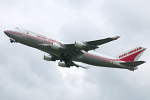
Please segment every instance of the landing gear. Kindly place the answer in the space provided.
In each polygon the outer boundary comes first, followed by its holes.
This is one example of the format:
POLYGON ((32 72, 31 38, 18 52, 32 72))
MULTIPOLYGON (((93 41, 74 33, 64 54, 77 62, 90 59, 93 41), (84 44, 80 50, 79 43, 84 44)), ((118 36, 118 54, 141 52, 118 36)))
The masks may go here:
POLYGON ((62 52, 60 61, 65 63, 66 65, 66 67, 71 68, 69 67, 73 64, 70 64, 71 58, 67 53, 63 53, 62 52))
POLYGON ((16 41, 14 39, 10 38, 10 43, 15 43, 16 41))

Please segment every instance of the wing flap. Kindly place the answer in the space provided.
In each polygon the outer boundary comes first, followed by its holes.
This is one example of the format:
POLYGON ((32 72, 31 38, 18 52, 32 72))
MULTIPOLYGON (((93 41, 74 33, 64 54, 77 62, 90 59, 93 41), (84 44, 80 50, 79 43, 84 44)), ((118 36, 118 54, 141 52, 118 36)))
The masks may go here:
POLYGON ((90 68, 89 67, 85 67, 75 63, 73 61, 69 61, 71 62, 68 62, 69 66, 73 66, 80 67, 86 69, 90 68))

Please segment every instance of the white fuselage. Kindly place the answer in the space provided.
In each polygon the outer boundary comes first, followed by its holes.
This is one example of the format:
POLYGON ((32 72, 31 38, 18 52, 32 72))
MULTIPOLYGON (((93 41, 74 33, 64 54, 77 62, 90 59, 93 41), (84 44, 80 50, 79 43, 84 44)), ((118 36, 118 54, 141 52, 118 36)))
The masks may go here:
MULTIPOLYGON (((13 30, 9 30, 5 31, 5 34, 9 37, 17 42, 36 48, 52 55, 54 55, 58 57, 60 57, 61 53, 62 53, 61 50, 56 50, 52 48, 49 46, 42 46, 45 45, 51 45, 56 42, 57 43, 61 45, 62 43, 47 37, 36 33, 21 29, 15 29, 13 30)), ((89 51, 89 52, 82 51, 84 54, 78 57, 72 59, 72 61, 76 61, 81 62, 92 65, 99 66, 109 67, 118 68, 124 68, 127 67, 122 65, 118 62, 124 62, 119 60, 120 59, 109 58, 94 52, 89 51)))

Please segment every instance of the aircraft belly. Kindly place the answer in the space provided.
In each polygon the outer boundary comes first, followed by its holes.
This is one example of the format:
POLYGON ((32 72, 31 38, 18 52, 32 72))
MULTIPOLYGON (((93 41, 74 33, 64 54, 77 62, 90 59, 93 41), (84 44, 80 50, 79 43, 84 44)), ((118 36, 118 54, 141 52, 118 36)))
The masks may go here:
POLYGON ((98 59, 84 55, 83 55, 79 57, 78 56, 79 61, 80 61, 84 63, 93 65, 98 66, 103 66, 107 67, 112 66, 111 63, 108 62, 110 61, 106 61, 98 59))
POLYGON ((88 64, 96 66, 104 67, 117 68, 124 68, 122 69, 126 68, 118 64, 115 64, 115 62, 112 63, 112 61, 106 60, 102 60, 91 57, 84 55, 83 55, 79 57, 74 61, 76 61, 88 64))
POLYGON ((9 34, 9 37, 15 39, 15 41, 28 46, 36 48, 40 50, 48 53, 53 55, 58 56, 60 55, 60 51, 55 50, 53 49, 49 46, 41 46, 37 44, 41 44, 42 42, 43 41, 38 41, 33 39, 18 35, 14 34, 9 34))
POLYGON ((140 47, 138 47, 125 53, 121 55, 116 59, 117 58, 114 58, 99 54, 95 52, 91 52, 90 50, 94 50, 98 48, 98 46, 109 42, 115 40, 119 38, 120 36, 113 37, 102 39, 92 41, 88 41, 84 42, 76 41, 75 44, 64 44, 62 43, 47 37, 30 31, 18 28, 16 28, 12 30, 5 30, 4 32, 9 38, 10 36, 10 42, 13 43, 19 43, 35 48, 45 52, 49 54, 51 56, 49 57, 44 56, 44 60, 53 61, 59 60, 64 64, 59 66, 64 67, 68 67, 73 66, 85 68, 89 68, 88 67, 84 67, 73 62, 74 61, 76 61, 92 65, 97 66, 104 67, 119 68, 128 69, 132 71, 136 70, 137 66, 141 64, 145 63, 145 61, 137 61, 138 59, 142 54, 146 48, 140 47))
POLYGON ((42 51, 52 55, 59 56, 60 55, 60 51, 55 50, 53 49, 49 46, 42 46, 38 44, 41 44, 42 42, 31 40, 27 39, 25 43, 24 44, 38 49, 42 51))
POLYGON ((52 55, 59 56, 61 55, 61 51, 57 50, 59 51, 52 49, 52 48, 48 46, 49 47, 43 47, 41 46, 36 49, 38 49, 52 55))

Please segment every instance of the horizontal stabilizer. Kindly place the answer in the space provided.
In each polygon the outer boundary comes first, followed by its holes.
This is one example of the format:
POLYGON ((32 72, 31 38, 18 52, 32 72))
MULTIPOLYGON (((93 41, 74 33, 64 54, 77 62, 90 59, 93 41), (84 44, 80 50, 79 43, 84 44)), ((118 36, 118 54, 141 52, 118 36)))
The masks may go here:
POLYGON ((135 61, 133 62, 121 62, 120 64, 127 66, 134 67, 138 66, 146 62, 144 61, 135 61))

